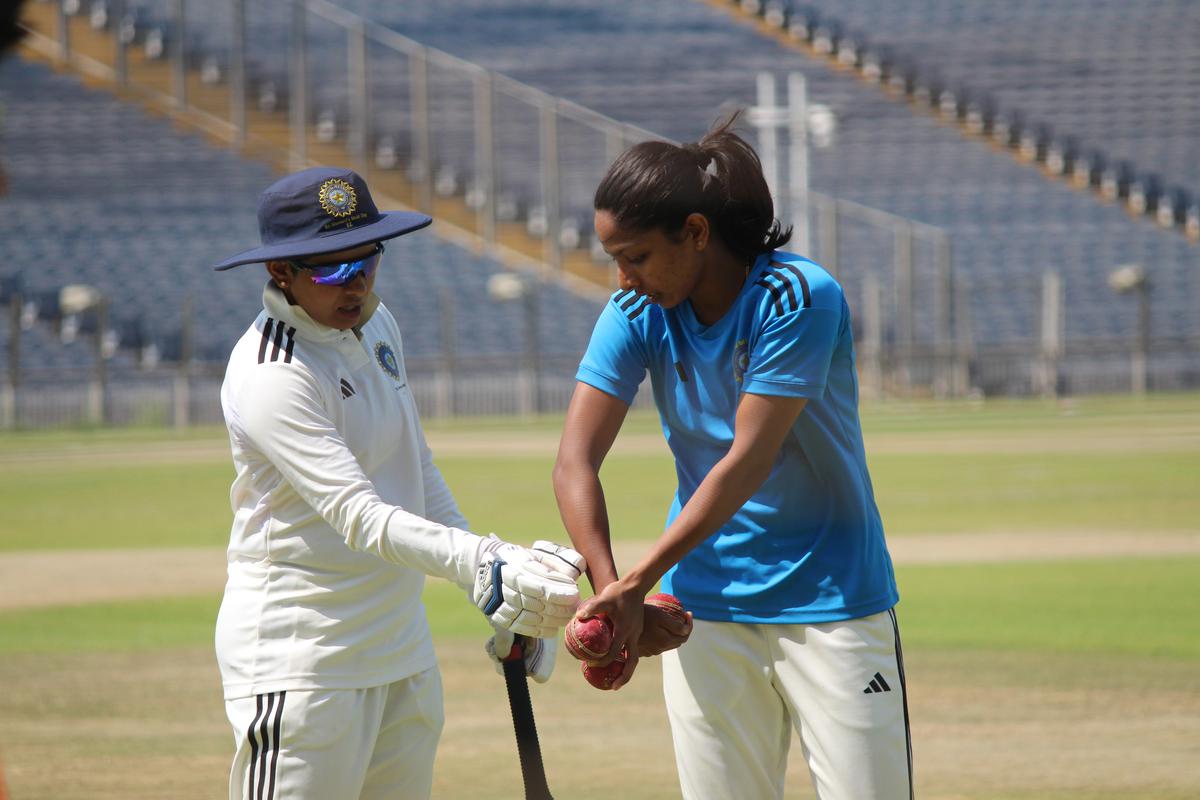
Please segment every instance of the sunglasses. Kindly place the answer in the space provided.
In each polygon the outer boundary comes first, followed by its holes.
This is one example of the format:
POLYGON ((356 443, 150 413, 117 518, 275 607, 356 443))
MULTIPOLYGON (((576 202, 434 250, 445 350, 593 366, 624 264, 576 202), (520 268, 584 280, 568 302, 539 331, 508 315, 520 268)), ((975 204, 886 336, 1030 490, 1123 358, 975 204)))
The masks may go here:
POLYGON ((306 263, 302 261, 288 260, 289 264, 295 268, 310 271, 313 283, 320 285, 339 286, 348 283, 362 273, 367 279, 372 276, 377 268, 385 249, 384 244, 380 242, 375 244, 375 250, 369 254, 357 260, 339 263, 315 265, 306 263))

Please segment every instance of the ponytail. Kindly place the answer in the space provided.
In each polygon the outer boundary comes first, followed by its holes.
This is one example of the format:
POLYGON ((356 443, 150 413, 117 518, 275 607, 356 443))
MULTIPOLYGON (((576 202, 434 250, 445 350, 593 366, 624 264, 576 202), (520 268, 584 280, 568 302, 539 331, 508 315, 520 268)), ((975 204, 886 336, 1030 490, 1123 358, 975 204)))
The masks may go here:
POLYGON ((594 208, 610 212, 620 226, 637 230, 660 229, 674 237, 691 213, 704 214, 717 237, 737 256, 746 259, 780 248, 791 239, 791 227, 785 228, 774 216, 774 205, 758 157, 752 147, 732 130, 741 111, 729 115, 697 142, 681 146, 659 141, 644 142, 627 149, 611 166, 595 192, 594 208))

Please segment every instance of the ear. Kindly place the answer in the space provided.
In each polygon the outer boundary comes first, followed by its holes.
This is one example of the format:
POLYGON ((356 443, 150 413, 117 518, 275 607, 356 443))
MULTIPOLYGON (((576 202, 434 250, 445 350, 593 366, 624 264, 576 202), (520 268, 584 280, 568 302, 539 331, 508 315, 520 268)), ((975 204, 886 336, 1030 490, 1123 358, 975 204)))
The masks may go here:
POLYGON ((711 231, 707 217, 699 213, 692 213, 685 220, 683 230, 683 236, 693 238, 695 249, 699 252, 704 251, 709 243, 711 231))
POLYGON ((290 265, 282 261, 268 261, 265 266, 270 277, 275 284, 281 288, 287 288, 294 276, 294 270, 290 265))

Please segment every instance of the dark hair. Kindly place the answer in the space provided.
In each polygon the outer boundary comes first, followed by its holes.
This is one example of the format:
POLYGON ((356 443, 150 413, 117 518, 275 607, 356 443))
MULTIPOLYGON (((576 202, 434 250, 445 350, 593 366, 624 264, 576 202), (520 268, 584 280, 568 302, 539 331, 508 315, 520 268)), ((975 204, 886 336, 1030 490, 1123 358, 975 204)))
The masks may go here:
POLYGON ((781 247, 790 240, 792 230, 775 219, 772 199, 756 152, 731 129, 740 115, 739 110, 718 123, 697 143, 681 145, 651 140, 632 146, 616 159, 598 186, 594 198, 594 209, 610 212, 621 227, 640 231, 658 228, 674 237, 692 212, 704 215, 717 236, 737 255, 746 259, 781 247))

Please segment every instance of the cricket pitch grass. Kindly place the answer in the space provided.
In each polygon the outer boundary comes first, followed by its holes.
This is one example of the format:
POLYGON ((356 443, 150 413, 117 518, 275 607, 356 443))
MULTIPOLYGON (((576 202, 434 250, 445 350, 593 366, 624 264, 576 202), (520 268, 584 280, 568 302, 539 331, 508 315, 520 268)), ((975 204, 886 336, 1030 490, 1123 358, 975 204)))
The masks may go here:
MULTIPOLYGON (((1096 398, 1069 404, 1021 403, 888 406, 863 413, 874 482, 897 564, 917 789, 923 800, 1181 799, 1200 794, 1200 396, 1182 395, 1133 400, 1096 398)), ((0 434, 0 755, 11 800, 199 799, 224 797, 234 735, 226 722, 210 638, 221 588, 231 472, 222 432, 72 431, 0 434)), ((585 684, 573 660, 562 649, 552 682, 530 685, 551 789, 561 799, 679 797, 656 659, 642 660, 634 681, 618 693, 600 692, 585 684)), ((435 798, 521 798, 522 792, 504 684, 482 651, 488 629, 452 586, 430 580, 426 597, 445 686, 446 726, 435 767, 435 798)), ((430 426, 431 445, 460 503, 477 528, 524 540, 562 537, 548 484, 558 420, 524 427, 492 423, 430 426)), ((629 563, 660 528, 673 476, 651 419, 634 419, 605 470, 619 562, 629 563)), ((812 798, 801 748, 793 736, 787 798, 812 798)))

